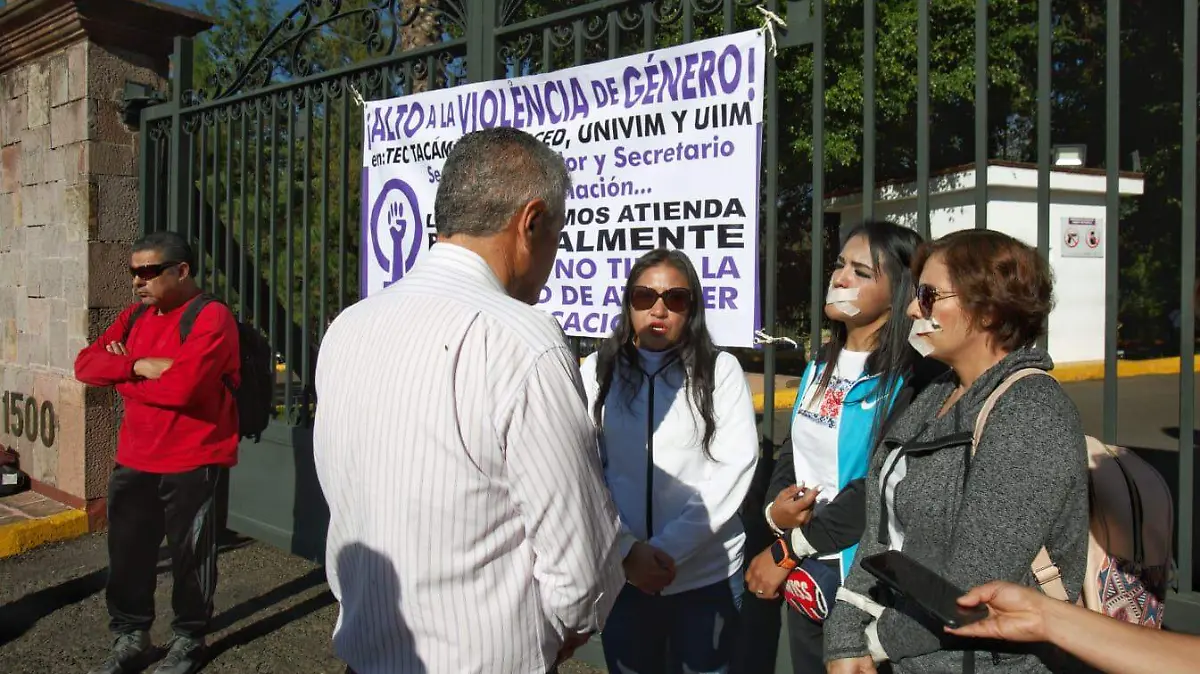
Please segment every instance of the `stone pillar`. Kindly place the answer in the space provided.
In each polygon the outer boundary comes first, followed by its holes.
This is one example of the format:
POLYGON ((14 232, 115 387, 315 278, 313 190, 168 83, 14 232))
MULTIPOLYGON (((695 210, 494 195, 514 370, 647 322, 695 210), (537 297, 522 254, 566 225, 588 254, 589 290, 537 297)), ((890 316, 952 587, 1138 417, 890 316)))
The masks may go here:
POLYGON ((212 25, 199 14, 136 0, 18 0, 0 9, 0 444, 19 452, 21 468, 31 475, 35 491, 88 512, 91 529, 103 527, 106 486, 115 451, 116 429, 113 390, 88 388, 72 378, 75 354, 105 329, 132 298, 127 270, 129 250, 138 228, 138 132, 122 123, 122 91, 127 80, 165 90, 174 35, 192 36, 212 25))

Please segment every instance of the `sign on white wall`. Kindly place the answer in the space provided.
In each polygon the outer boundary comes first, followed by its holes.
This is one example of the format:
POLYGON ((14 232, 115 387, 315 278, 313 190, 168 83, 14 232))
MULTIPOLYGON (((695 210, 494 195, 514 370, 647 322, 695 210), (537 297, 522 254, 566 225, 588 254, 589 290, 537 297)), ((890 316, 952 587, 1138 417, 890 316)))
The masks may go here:
POLYGON ((1103 237, 1103 219, 1079 217, 1063 217, 1061 221, 1061 240, 1063 257, 1088 258, 1104 258, 1103 237))
POLYGON ((555 269, 542 292, 539 305, 555 316, 569 336, 607 337, 620 313, 621 297, 629 268, 639 256, 657 247, 680 249, 689 256, 701 277, 712 337, 722 346, 751 346, 758 323, 758 229, 761 132, 763 117, 765 45, 763 32, 756 30, 547 74, 479 83, 365 104, 361 290, 364 297, 386 288, 412 269, 435 237, 434 202, 444 160, 457 139, 470 131, 497 126, 518 127, 540 138, 565 158, 574 182, 555 269))

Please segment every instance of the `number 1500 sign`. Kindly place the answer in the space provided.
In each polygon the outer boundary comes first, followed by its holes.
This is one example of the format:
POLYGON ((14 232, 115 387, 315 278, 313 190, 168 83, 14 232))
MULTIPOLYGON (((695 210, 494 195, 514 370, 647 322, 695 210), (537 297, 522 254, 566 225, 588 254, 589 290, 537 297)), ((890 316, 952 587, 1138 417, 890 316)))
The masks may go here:
POLYGON ((8 391, 0 394, 0 409, 4 433, 18 437, 23 437, 32 442, 40 438, 45 447, 49 447, 54 443, 56 428, 56 417, 53 405, 50 401, 42 401, 40 406, 35 398, 16 392, 8 391))

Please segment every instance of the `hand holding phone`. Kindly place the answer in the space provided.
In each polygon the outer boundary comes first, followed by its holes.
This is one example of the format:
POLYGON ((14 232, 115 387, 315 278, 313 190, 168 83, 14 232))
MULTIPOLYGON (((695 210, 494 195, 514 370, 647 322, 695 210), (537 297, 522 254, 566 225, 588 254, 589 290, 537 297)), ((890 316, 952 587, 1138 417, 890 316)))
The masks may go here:
POLYGON ((787 487, 778 494, 772 505, 771 514, 776 525, 784 529, 789 529, 804 526, 811 518, 816 497, 820 492, 819 488, 807 488, 804 484, 787 487))
POLYGON ((897 551, 889 551, 862 559, 859 565, 894 591, 913 601, 928 613, 945 625, 956 629, 980 621, 988 616, 987 606, 961 607, 956 600, 967 593, 911 557, 897 551))

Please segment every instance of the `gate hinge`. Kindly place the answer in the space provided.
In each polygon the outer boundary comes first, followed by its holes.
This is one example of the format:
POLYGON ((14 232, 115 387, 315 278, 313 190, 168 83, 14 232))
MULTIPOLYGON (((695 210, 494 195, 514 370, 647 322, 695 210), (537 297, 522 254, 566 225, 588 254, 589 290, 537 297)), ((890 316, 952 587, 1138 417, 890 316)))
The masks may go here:
POLYGON ((166 102, 166 94, 155 90, 151 85, 126 80, 122 96, 121 111, 125 124, 135 128, 140 126, 142 110, 151 106, 166 102))

